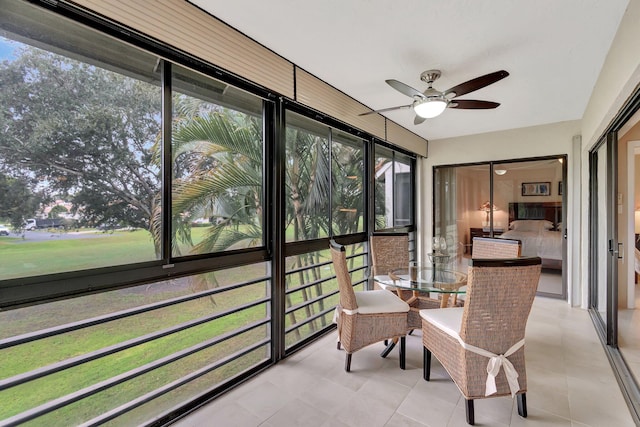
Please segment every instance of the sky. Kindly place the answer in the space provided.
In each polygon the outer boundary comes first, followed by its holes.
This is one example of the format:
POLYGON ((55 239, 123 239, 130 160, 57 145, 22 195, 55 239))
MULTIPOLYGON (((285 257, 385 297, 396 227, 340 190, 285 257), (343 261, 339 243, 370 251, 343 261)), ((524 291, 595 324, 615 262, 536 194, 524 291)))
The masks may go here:
POLYGON ((6 39, 2 37, 0 37, 0 60, 7 59, 15 59, 14 52, 16 49, 16 45, 15 43, 11 43, 6 39))

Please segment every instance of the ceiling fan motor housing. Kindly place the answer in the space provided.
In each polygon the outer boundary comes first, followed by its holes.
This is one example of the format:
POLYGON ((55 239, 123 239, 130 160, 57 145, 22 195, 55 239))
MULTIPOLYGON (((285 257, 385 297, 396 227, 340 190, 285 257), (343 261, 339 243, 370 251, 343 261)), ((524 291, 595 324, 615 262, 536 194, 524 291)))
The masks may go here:
POLYGON ((428 70, 424 72, 420 75, 420 79, 428 84, 429 84, 429 86, 441 76, 441 71, 439 70, 428 70))

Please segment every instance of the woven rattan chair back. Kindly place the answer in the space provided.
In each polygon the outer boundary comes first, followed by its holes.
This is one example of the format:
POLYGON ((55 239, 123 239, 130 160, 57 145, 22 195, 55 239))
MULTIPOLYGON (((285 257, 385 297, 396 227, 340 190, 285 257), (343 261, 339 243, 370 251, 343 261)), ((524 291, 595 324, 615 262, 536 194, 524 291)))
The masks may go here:
POLYGON ((521 258, 519 259, 504 259, 488 260, 472 259, 468 271, 466 302, 463 315, 460 336, 464 342, 501 355, 518 341, 524 338, 526 324, 536 292, 541 269, 540 258, 521 258))
POLYGON ((331 240, 330 250, 339 290, 340 304, 343 309, 352 310, 356 310, 358 307, 347 264, 346 258, 346 254, 344 246, 337 244, 335 241, 331 240))
POLYGON ((472 244, 472 258, 486 259, 503 258, 518 258, 521 254, 521 242, 518 240, 504 239, 494 238, 474 237, 472 244))
POLYGON ((391 271, 398 268, 407 268, 409 263, 409 239, 407 233, 375 233, 370 236, 370 247, 372 263, 373 275, 386 275, 391 271))

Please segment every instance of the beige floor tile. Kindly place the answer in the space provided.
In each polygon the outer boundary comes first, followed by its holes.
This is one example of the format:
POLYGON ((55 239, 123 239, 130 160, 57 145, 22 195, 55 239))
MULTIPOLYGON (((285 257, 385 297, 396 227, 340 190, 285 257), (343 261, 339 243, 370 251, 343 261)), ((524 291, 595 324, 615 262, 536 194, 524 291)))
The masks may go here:
POLYGON ((419 422, 410 418, 404 416, 396 412, 389 421, 385 425, 385 427, 428 427, 427 425, 419 422))
MULTIPOLYGON (((344 372, 344 352, 336 349, 335 331, 331 333, 176 423, 178 427, 207 425, 282 427, 303 425, 328 427, 357 426, 455 427, 467 426, 463 399, 459 391, 437 359, 432 359, 431 382, 422 380, 422 343, 420 330, 411 335, 407 337, 407 370, 399 370, 397 348, 385 360, 379 356, 384 346, 380 343, 367 347, 353 354, 352 373, 344 372)), ((524 419, 518 416, 515 402, 508 397, 475 400, 476 425, 494 426, 623 427, 634 426, 630 414, 587 312, 580 309, 572 309, 564 301, 538 297, 534 303, 527 327, 526 336, 528 418, 524 419)))
POLYGON ((221 404, 211 405, 199 410, 185 419, 179 421, 175 424, 184 427, 222 426, 233 427, 249 427, 258 426, 263 420, 247 411, 241 406, 234 402, 228 404, 221 404))
POLYGON ((310 405, 331 415, 341 410, 348 401, 356 395, 356 391, 325 378, 322 378, 309 388, 300 394, 300 399, 306 402, 310 405))
POLYGON ((572 421, 567 417, 563 417, 552 414, 536 408, 532 405, 528 405, 527 418, 524 418, 518 415, 517 407, 514 407, 511 419, 510 427, 572 427, 572 421))
POLYGON ((608 386, 594 382, 588 376, 580 378, 568 377, 569 389, 568 397, 571 411, 571 419, 588 425, 594 427, 607 427, 614 426, 618 427, 635 426, 622 396, 620 389, 615 386, 615 381, 612 373, 612 383, 608 386))
POLYGON ((262 427, 280 427, 284 426, 291 427, 321 427, 326 421, 329 416, 328 414, 306 403, 299 399, 294 399, 279 410, 264 423, 259 425, 262 427))
POLYGON ((349 426, 358 427, 369 427, 384 426, 391 418, 394 414, 396 408, 389 403, 369 396, 363 393, 357 393, 334 417, 349 426))

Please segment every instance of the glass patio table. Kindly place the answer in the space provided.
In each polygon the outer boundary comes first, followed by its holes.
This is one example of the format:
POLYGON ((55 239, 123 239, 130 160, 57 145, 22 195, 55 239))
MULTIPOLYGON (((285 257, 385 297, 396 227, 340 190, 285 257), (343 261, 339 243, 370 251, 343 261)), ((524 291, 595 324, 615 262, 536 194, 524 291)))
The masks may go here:
POLYGON ((418 293, 436 293, 441 295, 441 308, 447 307, 450 295, 464 294, 467 291, 463 288, 467 282, 467 275, 458 271, 431 266, 418 266, 412 278, 408 268, 400 268, 392 270, 388 275, 380 275, 374 276, 374 280, 383 287, 390 290, 409 290, 414 292, 413 297, 407 301, 410 305, 413 300, 418 297, 418 293))

